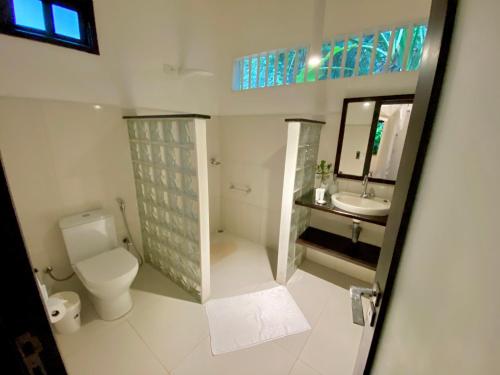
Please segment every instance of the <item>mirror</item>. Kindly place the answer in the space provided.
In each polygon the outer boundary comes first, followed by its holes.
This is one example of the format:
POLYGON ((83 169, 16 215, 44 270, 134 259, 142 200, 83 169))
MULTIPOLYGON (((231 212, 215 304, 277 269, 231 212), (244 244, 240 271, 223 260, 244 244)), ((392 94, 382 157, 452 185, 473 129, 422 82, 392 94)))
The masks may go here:
POLYGON ((413 95, 399 95, 397 96, 386 96, 344 99, 334 172, 341 178, 348 178, 361 180, 367 174, 371 181, 394 184, 396 180, 412 107, 413 95))

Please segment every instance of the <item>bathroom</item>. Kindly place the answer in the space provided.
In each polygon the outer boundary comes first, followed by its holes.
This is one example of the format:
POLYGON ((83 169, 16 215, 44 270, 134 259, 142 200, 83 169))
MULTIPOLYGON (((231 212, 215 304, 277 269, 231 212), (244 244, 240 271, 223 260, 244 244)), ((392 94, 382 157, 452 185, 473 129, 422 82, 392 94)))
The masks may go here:
POLYGON ((422 71, 428 72, 434 58, 423 58, 427 31, 431 29, 430 8, 443 0, 397 1, 392 0, 344 2, 336 0, 250 2, 222 0, 154 0, 146 6, 104 0, 66 1, 14 0, 0 3, 14 12, 19 27, 0 32, 0 44, 5 51, 0 62, 0 150, 1 162, 33 276, 44 304, 46 321, 56 354, 67 374, 359 374, 366 342, 379 311, 380 279, 390 264, 384 254, 405 222, 404 201, 411 191, 397 194, 416 172, 407 166, 409 153, 423 147, 412 126, 422 114, 422 71), (41 41, 26 32, 40 26, 25 25, 21 13, 41 10, 51 3, 53 36, 58 34, 57 11, 74 9, 92 20, 79 36, 90 44, 67 48, 72 37, 41 41), (278 324, 266 324, 267 312, 278 324))

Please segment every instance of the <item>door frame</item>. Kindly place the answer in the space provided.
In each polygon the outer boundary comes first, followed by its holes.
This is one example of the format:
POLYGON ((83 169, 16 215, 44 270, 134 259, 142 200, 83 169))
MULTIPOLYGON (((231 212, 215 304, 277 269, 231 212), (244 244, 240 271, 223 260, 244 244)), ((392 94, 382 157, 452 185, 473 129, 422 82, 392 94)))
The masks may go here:
POLYGON ((391 205, 391 209, 386 228, 379 260, 376 271, 375 281, 380 289, 380 302, 376 309, 374 327, 364 327, 354 371, 354 375, 370 373, 379 344, 383 326, 390 303, 391 296, 413 209, 428 145, 437 111, 450 47, 457 4, 457 0, 432 0, 426 39, 423 52, 423 59, 420 67, 414 102, 391 205))

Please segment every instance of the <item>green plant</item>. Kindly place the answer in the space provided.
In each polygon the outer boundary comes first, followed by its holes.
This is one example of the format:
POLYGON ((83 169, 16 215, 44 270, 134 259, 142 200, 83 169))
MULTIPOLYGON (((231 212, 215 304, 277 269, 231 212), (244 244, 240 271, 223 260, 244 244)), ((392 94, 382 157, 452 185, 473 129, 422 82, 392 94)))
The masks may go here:
POLYGON ((321 179, 321 184, 325 184, 327 179, 328 179, 331 174, 332 163, 328 163, 324 160, 321 160, 319 164, 317 164, 316 169, 316 173, 321 179))

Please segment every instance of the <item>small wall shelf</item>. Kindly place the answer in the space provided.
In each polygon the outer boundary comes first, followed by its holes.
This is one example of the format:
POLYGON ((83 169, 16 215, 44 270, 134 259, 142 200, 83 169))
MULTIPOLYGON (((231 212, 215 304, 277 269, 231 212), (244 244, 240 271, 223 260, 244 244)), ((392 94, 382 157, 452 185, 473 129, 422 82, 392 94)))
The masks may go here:
POLYGON ((377 216, 363 215, 349 212, 336 207, 331 204, 331 197, 329 194, 325 194, 326 203, 322 205, 316 204, 314 196, 314 190, 309 193, 304 195, 297 199, 296 198, 295 204, 339 215, 350 218, 356 219, 367 222, 383 226, 385 226, 387 222, 388 216, 377 216))
POLYGON ((380 253, 380 248, 376 246, 360 242, 354 243, 348 238, 318 229, 309 226, 304 233, 297 239, 296 243, 318 250, 325 252, 331 255, 352 263, 365 267, 372 270, 376 269, 380 253))

